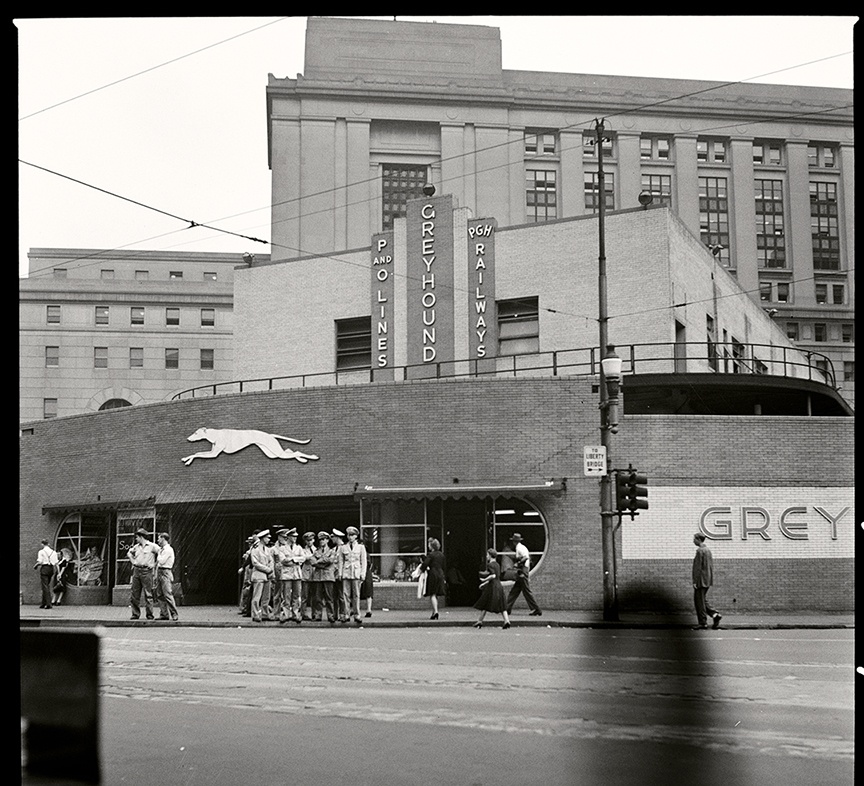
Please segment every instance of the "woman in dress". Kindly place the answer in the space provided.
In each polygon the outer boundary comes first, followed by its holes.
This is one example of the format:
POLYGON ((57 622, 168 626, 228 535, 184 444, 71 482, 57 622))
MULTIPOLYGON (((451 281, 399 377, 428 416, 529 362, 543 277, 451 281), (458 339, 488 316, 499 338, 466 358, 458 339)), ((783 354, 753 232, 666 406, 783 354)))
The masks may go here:
POLYGON ((52 605, 60 606, 65 594, 67 586, 71 583, 74 577, 74 561, 72 552, 68 547, 63 547, 60 551, 60 558, 57 567, 52 590, 53 594, 52 605))
POLYGON ((438 595, 444 595, 446 590, 445 575, 445 558, 441 550, 440 542, 434 538, 430 538, 428 542, 428 552, 421 565, 421 570, 427 572, 426 589, 424 595, 430 599, 433 612, 430 619, 435 620, 439 619, 438 602, 438 595))
POLYGON ((487 570, 481 580, 480 587, 482 591, 480 597, 473 607, 481 611, 478 619, 472 627, 482 628, 482 624, 487 612, 499 613, 503 614, 504 623, 501 629, 510 629, 509 615, 506 609, 506 598, 500 578, 500 568, 497 561, 497 551, 491 547, 487 552, 487 570))

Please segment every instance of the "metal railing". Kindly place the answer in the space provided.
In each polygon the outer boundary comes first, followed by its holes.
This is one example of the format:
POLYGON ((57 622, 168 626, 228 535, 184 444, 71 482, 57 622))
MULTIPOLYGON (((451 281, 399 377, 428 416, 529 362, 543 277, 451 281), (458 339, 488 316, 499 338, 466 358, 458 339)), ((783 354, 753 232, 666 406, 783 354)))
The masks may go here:
MULTIPOLYGON (((525 354, 435 362, 380 368, 350 369, 222 382, 187 389, 174 395, 173 400, 249 392, 387 382, 403 382, 472 377, 594 376, 599 374, 601 354, 597 346, 525 354)), ((820 353, 766 344, 728 344, 697 342, 659 342, 616 346, 616 350, 623 360, 622 373, 704 373, 769 375, 813 380, 836 388, 834 369, 830 358, 820 353)))

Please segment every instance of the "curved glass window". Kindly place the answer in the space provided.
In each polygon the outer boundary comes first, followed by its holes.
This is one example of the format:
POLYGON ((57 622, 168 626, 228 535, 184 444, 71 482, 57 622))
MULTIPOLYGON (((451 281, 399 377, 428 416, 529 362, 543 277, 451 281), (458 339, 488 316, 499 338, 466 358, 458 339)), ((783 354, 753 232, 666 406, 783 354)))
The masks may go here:
POLYGON ((547 527, 542 514, 530 503, 524 500, 515 498, 498 498, 491 501, 488 511, 488 533, 489 545, 498 551, 502 570, 502 579, 508 569, 512 568, 512 559, 515 552, 510 539, 515 532, 522 536, 522 543, 529 550, 531 573, 536 569, 545 553, 547 546, 547 527))
POLYGON ((59 528, 55 546, 57 550, 73 561, 73 579, 68 583, 82 586, 99 586, 107 583, 106 558, 109 524, 107 517, 103 515, 83 515, 79 512, 73 512, 66 516, 59 528))
POLYGON ((108 410, 112 409, 133 406, 130 402, 124 399, 114 398, 115 399, 110 399, 102 404, 99 408, 99 411, 108 410))

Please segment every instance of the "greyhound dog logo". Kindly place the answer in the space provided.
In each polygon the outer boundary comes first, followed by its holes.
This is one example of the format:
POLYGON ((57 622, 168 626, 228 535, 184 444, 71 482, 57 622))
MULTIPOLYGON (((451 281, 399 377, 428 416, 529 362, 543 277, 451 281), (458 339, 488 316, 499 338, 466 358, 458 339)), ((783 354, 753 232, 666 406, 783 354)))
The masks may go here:
POLYGON ((294 459, 301 463, 319 460, 317 455, 308 454, 282 447, 280 440, 300 444, 307 444, 310 440, 302 440, 255 430, 220 429, 200 428, 186 439, 191 442, 206 440, 213 444, 209 451, 198 452, 182 458, 183 463, 188 466, 197 458, 214 458, 223 453, 235 453, 251 445, 256 445, 268 458, 287 459, 294 459))

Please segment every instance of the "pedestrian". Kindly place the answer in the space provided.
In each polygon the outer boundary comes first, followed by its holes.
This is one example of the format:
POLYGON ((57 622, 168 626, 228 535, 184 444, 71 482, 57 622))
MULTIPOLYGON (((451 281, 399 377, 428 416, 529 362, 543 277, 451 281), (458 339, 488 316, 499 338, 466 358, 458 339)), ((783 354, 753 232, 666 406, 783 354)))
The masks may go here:
POLYGON ((242 575, 240 599, 238 614, 247 617, 251 617, 251 604, 252 590, 251 575, 252 571, 251 564, 251 552, 257 539, 255 535, 247 537, 245 542, 246 550, 241 558, 241 566, 238 570, 238 574, 242 575))
POLYGON ((446 589, 445 572, 446 561, 438 540, 434 538, 429 538, 427 553, 420 566, 421 570, 427 573, 424 596, 429 597, 433 612, 430 619, 439 620, 438 596, 445 594, 446 589))
POLYGON ((529 577, 530 569, 530 553, 523 543, 521 534, 515 533, 511 536, 510 541, 514 548, 515 553, 514 566, 516 570, 514 581, 507 598, 507 613, 511 613, 516 600, 521 591, 530 609, 529 616, 542 616, 542 612, 531 590, 529 577))
POLYGON ((157 541, 160 548, 157 556, 156 569, 155 597, 160 607, 160 619, 165 620, 171 619, 176 622, 179 617, 173 592, 175 553, 170 543, 170 536, 168 532, 163 532, 158 535, 157 541))
POLYGON ((34 570, 38 570, 40 579, 41 589, 41 600, 40 609, 48 609, 52 608, 52 581, 56 575, 59 558, 56 551, 49 544, 49 540, 44 538, 41 541, 42 548, 38 551, 34 570))
POLYGON ((159 547, 148 539, 149 531, 139 527, 135 534, 135 544, 128 550, 127 554, 132 566, 132 573, 130 599, 131 619, 136 620, 140 618, 140 597, 143 592, 145 603, 145 611, 146 619, 153 620, 153 597, 154 575, 159 551, 159 547))
POLYGON ((75 570, 75 563, 72 551, 67 547, 63 547, 58 554, 59 561, 56 567, 56 575, 54 576, 52 590, 52 605, 61 605, 62 601, 65 596, 67 586, 73 582, 75 570))
POLYGON ((361 585, 360 592, 360 598, 361 602, 365 601, 365 609, 364 618, 371 618, 374 589, 374 574, 372 562, 372 555, 375 545, 377 537, 377 530, 372 529, 364 531, 364 543, 367 554, 367 566, 366 575, 361 585))
POLYGON ((344 598, 342 590, 342 578, 340 571, 338 556, 339 551, 344 543, 345 533, 338 529, 334 528, 331 532, 331 537, 330 542, 335 552, 334 565, 335 563, 333 590, 334 607, 337 617, 340 622, 347 622, 347 610, 344 605, 344 598))
POLYGON ((315 550, 315 533, 311 532, 305 532, 302 537, 302 541, 301 545, 307 558, 301 567, 302 579, 301 610, 301 616, 304 621, 311 621, 311 584, 314 567, 311 560, 315 550))
POLYGON ((368 561, 365 546, 359 540, 359 529, 350 525, 346 530, 348 542, 340 547, 338 554, 338 571, 342 578, 343 611, 346 615, 340 622, 349 622, 349 617, 359 625, 363 623, 360 617, 360 588, 367 571, 368 561))
MULTIPOLYGON (((296 528, 278 530, 277 535, 278 542, 274 548, 274 560, 281 565, 280 584, 281 582, 280 603, 278 609, 278 617, 280 625, 286 623, 289 619, 300 625, 302 619, 301 610, 302 584, 302 566, 306 559, 306 554, 303 548, 297 544, 297 532, 296 528)), ((276 610, 274 606, 274 615, 276 610)))
POLYGON ((693 542, 696 547, 692 568, 692 579, 694 590, 694 602, 698 624, 692 629, 696 630, 707 629, 707 615, 711 616, 713 620, 712 629, 718 629, 722 616, 714 609, 708 605, 707 592, 713 584, 713 554, 705 544, 706 536, 700 532, 693 535, 693 542))
POLYGON ((501 570, 498 561, 498 552, 493 548, 488 548, 487 553, 487 559, 486 570, 481 575, 480 587, 481 591, 480 597, 473 606, 481 612, 473 627, 482 628, 483 621, 487 612, 499 613, 503 614, 504 623, 501 629, 509 629, 511 625, 506 605, 506 599, 504 589, 500 579, 501 570))
POLYGON ((330 534, 325 531, 320 531, 317 536, 318 540, 318 545, 314 552, 311 560, 313 568, 311 594, 312 592, 312 620, 321 621, 326 607, 327 620, 332 624, 336 621, 337 615, 334 603, 333 589, 335 581, 336 561, 336 552, 330 544, 330 534))
POLYGON ((262 622, 264 618, 271 619, 269 603, 270 603, 270 584, 274 571, 274 558, 270 543, 270 533, 268 528, 257 533, 257 540, 250 554, 252 591, 251 606, 251 617, 254 622, 262 622))

